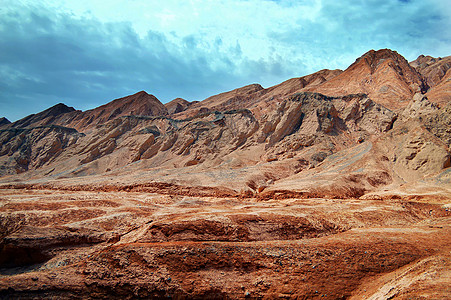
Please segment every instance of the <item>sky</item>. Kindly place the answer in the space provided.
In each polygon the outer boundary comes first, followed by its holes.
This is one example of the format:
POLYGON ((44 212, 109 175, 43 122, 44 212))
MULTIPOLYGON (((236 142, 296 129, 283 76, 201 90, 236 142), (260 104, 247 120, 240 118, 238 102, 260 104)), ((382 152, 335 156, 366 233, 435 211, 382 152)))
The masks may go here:
POLYGON ((303 76, 324 69, 345 69, 366 51, 387 48, 395 50, 410 61, 422 54, 440 57, 451 55, 451 6, 447 0, 271 0, 221 0, 213 1, 191 0, 53 0, 0 0, 0 117, 4 116, 13 121, 42 110, 61 102, 81 110, 91 109, 115 99, 143 90, 154 95, 163 103, 179 97, 189 100, 202 100, 212 95, 254 83, 269 87, 290 78, 303 76))

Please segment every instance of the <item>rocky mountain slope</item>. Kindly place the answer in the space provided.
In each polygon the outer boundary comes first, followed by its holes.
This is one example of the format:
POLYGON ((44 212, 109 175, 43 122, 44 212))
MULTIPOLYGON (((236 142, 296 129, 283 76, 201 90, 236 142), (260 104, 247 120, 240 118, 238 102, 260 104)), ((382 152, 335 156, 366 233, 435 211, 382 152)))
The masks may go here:
POLYGON ((435 58, 428 56, 421 55, 414 61, 410 63, 423 77, 426 81, 430 89, 426 94, 430 100, 441 105, 445 105, 450 102, 451 98, 451 58, 450 56, 442 58, 435 58))
POLYGON ((390 109, 398 109, 406 106, 408 102, 416 92, 425 92, 428 88, 426 81, 421 76, 402 56, 395 52, 387 49, 377 51, 371 50, 365 54, 338 76, 324 83, 318 87, 314 87, 315 91, 329 95, 343 95, 353 93, 366 93, 372 99, 390 109))
POLYGON ((83 112, 60 104, 12 123, 4 120, 0 127, 0 296, 22 298, 45 297, 74 298, 84 297, 141 298, 157 297, 192 298, 252 298, 335 299, 424 298, 445 299, 450 295, 449 271, 451 200, 451 146, 450 57, 440 58, 421 56, 410 64, 396 52, 385 49, 366 53, 345 70, 323 70, 267 88, 253 84, 194 102, 178 98, 164 105, 157 98, 144 92, 121 98, 94 109, 83 112))

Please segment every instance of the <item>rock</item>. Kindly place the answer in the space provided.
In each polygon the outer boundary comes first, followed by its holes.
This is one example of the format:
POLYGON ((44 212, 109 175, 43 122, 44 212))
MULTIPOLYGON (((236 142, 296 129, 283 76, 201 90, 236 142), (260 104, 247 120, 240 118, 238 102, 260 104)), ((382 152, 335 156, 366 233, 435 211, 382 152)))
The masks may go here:
POLYGON ((423 116, 433 113, 437 112, 439 109, 438 105, 435 104, 429 101, 427 97, 422 94, 419 93, 415 94, 412 100, 407 107, 403 110, 402 117, 405 119, 413 118, 417 118, 423 116))
POLYGON ((74 129, 57 126, 44 126, 28 129, 12 129, 0 130, 0 160, 3 166, 1 173, 12 174, 19 173, 33 169, 37 169, 50 162, 57 157, 66 149, 74 145, 83 135, 79 133, 74 129))

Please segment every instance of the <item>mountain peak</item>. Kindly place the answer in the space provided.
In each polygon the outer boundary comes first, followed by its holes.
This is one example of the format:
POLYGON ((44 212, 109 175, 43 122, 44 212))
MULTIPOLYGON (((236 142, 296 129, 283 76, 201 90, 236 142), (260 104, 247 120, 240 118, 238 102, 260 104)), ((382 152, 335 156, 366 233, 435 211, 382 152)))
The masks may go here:
POLYGON ((176 98, 169 102, 165 104, 164 104, 167 109, 169 114, 173 114, 181 112, 185 110, 191 105, 194 104, 182 98, 176 98))
POLYGON ((146 96, 151 95, 147 93, 147 92, 143 90, 141 91, 140 91, 132 95, 129 96, 146 96))
POLYGON ((367 52, 357 59, 355 63, 350 66, 350 68, 360 63, 364 63, 370 67, 372 73, 374 73, 381 63, 387 60, 390 60, 397 64, 403 64, 408 65, 407 60, 395 51, 388 49, 381 49, 379 50, 371 50, 367 52))
POLYGON ((385 106, 390 109, 398 109, 406 106, 408 102, 416 92, 425 92, 428 86, 424 81, 421 75, 408 63, 406 59, 395 51, 388 49, 383 49, 379 50, 371 50, 367 52, 360 57, 341 74, 320 85, 312 90, 331 96, 342 96, 347 94, 364 93, 376 102, 385 106))
POLYGON ((3 118, 0 118, 0 126, 12 123, 5 117, 1 117, 3 118))
POLYGON ((70 107, 62 103, 59 103, 39 113, 30 115, 15 122, 11 123, 11 126, 17 128, 39 126, 46 125, 52 123, 55 119, 61 115, 68 113, 74 112, 76 110, 72 107, 70 107))
POLYGON ((45 112, 53 113, 57 115, 63 113, 65 113, 75 111, 75 109, 66 105, 63 103, 59 103, 55 105, 44 111, 45 112))

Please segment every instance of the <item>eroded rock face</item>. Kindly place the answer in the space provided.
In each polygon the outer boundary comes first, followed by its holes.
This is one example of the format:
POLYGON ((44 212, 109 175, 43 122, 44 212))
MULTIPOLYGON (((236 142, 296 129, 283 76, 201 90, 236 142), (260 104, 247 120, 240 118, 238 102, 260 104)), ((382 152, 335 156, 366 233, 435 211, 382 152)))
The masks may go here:
POLYGON ((407 108, 403 111, 402 116, 404 120, 415 119, 422 123, 428 131, 432 133, 449 147, 451 144, 451 127, 449 126, 451 123, 451 103, 441 108, 437 104, 430 102, 426 96, 417 93, 407 108))
POLYGON ((451 56, 446 57, 442 58, 436 58, 429 56, 420 55, 416 60, 409 63, 413 67, 425 78, 428 85, 431 88, 437 85, 442 79, 451 67, 451 56))
POLYGON ((3 174, 12 174, 24 172, 30 169, 36 169, 41 167, 50 162, 61 154, 67 148, 74 145, 79 138, 83 136, 74 129, 57 126, 44 126, 28 129, 10 129, 0 130, 0 146, 1 144, 0 155, 2 164, 1 169, 3 174))
MULTIPOLYGON (((312 155, 312 161, 320 162, 328 155, 339 149, 336 145, 345 141, 352 144, 358 143, 370 135, 376 135, 389 129, 396 117, 394 113, 373 102, 365 94, 334 98, 314 93, 299 93, 281 102, 275 111, 268 113, 259 121, 250 110, 236 110, 221 112, 217 111, 202 114, 183 120, 178 120, 167 117, 147 117, 131 116, 119 117, 95 128, 84 136, 78 135, 76 140, 59 142, 60 138, 54 137, 51 143, 51 138, 35 141, 33 145, 46 144, 35 149, 29 149, 33 152, 29 159, 24 157, 16 161, 21 166, 28 163, 30 169, 37 169, 51 159, 55 159, 55 171, 68 171, 67 160, 73 161, 71 168, 81 167, 75 174, 91 174, 113 170, 140 160, 150 160, 152 166, 157 167, 163 162, 171 162, 179 166, 191 166, 208 162, 207 166, 217 165, 223 162, 222 157, 254 147, 266 148, 266 155, 254 156, 254 162, 270 160, 281 155, 284 157, 293 156, 301 149, 320 144, 328 145, 321 153, 312 155), (64 155, 60 156, 62 149, 66 149, 64 155), (33 162, 27 163, 30 158, 33 162)), ((13 153, 22 151, 13 145, 20 144, 21 135, 13 136, 12 131, 4 133, 3 137, 5 145, 2 153, 11 157, 13 153)))
POLYGON ((450 167, 450 158, 451 156, 448 150, 443 144, 433 141, 428 133, 422 132, 417 129, 416 132, 410 132, 407 137, 403 142, 396 150, 394 159, 395 161, 395 169, 407 180, 416 180, 423 177, 437 173, 446 168, 450 167))
POLYGON ((60 103, 56 105, 39 113, 31 115, 12 123, 7 126, 9 128, 23 128, 40 126, 44 126, 54 124, 52 125, 57 125, 58 119, 64 115, 72 113, 71 115, 79 113, 73 107, 69 107, 64 104, 60 103))

